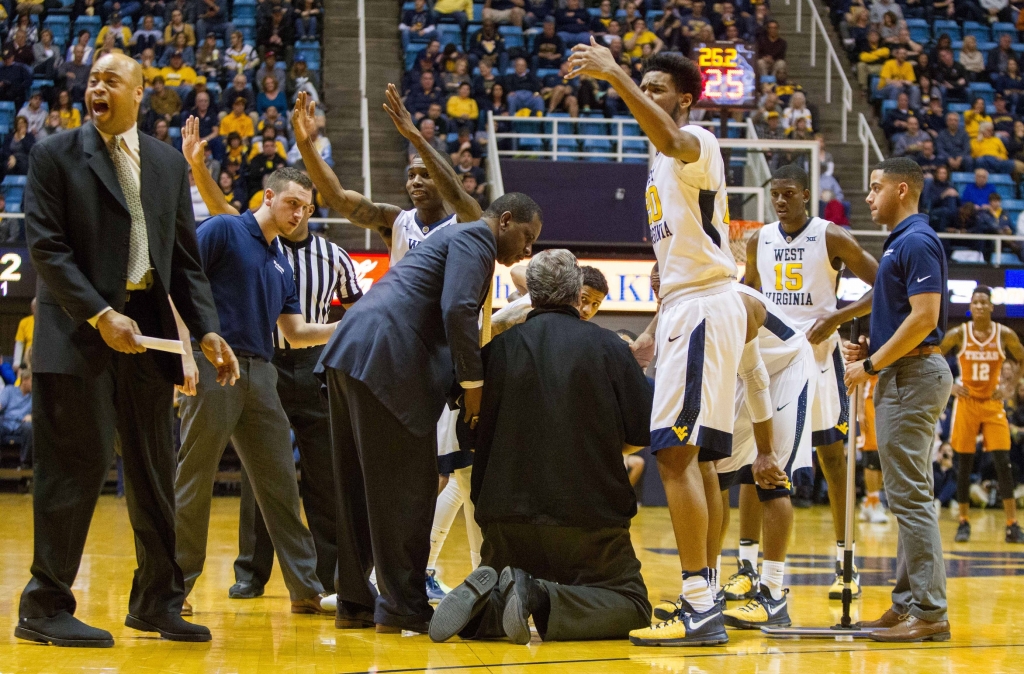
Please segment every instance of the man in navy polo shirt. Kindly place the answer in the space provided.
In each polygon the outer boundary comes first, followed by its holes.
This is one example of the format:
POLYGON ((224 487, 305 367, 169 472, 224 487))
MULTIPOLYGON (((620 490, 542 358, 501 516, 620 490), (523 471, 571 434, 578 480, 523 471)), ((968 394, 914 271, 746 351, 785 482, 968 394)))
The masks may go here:
MULTIPOLYGON (((175 484, 176 506, 177 560, 183 572, 187 597, 201 573, 205 559, 213 485, 222 451, 230 439, 247 472, 290 593, 292 613, 334 613, 321 605, 325 589, 316 576, 316 556, 313 538, 301 519, 288 420, 277 392, 277 371, 270 362, 274 354, 273 333, 276 326, 294 348, 325 344, 338 324, 310 324, 303 319, 290 265, 274 241, 277 236, 292 233, 313 210, 311 180, 296 169, 281 168, 269 176, 260 209, 240 215, 220 215, 205 221, 197 233, 204 271, 209 278, 224 337, 239 359, 240 377, 235 386, 222 393, 213 366, 199 358, 195 397, 185 397, 181 406, 181 443, 175 484)), ((182 614, 191 615, 191 606, 186 602, 182 614)))
POLYGON ((886 493, 899 527, 896 583, 892 593, 892 605, 879 620, 858 623, 859 627, 879 629, 871 634, 873 640, 889 642, 945 641, 949 639, 944 565, 938 523, 933 501, 931 452, 937 419, 949 398, 953 378, 939 348, 946 326, 947 267, 943 248, 926 216, 918 214, 918 202, 923 186, 923 174, 917 162, 904 157, 886 159, 872 172, 867 200, 875 223, 893 228, 885 243, 874 286, 869 347, 863 336, 858 344, 843 345, 847 365, 845 381, 851 391, 877 373, 879 377, 874 396, 878 450, 886 493))

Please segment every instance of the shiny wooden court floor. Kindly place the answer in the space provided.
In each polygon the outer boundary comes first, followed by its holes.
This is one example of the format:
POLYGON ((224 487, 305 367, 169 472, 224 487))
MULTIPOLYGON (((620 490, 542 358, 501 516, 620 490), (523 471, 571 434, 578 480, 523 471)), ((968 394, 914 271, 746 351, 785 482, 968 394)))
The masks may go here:
MULTIPOLYGON (((171 644, 123 627, 134 561, 133 541, 124 502, 103 496, 95 517, 75 590, 81 619, 111 631, 118 643, 112 650, 68 649, 34 645, 13 639, 18 597, 27 580, 31 556, 31 497, 0 494, 0 674, 19 672, 315 672, 487 672, 541 674, 557 672, 766 672, 784 674, 844 672, 885 673, 1024 672, 1024 547, 1003 544, 1001 512, 976 513, 974 542, 953 545, 955 523, 946 510, 941 518, 946 551, 953 639, 946 643, 902 646, 846 641, 770 641, 758 633, 730 630, 731 642, 725 647, 693 649, 636 648, 625 642, 534 643, 524 647, 502 642, 458 642, 435 645, 425 636, 376 635, 372 630, 338 631, 330 618, 290 615, 287 594, 277 569, 264 597, 254 600, 228 600, 227 589, 233 582, 231 566, 237 547, 237 498, 215 498, 207 569, 192 596, 197 621, 210 626, 215 639, 209 644, 171 644)), ((790 611, 796 624, 831 625, 839 619, 839 604, 826 598, 834 564, 834 545, 828 513, 823 507, 798 512, 790 566, 790 611)), ((653 602, 679 593, 679 572, 666 509, 642 509, 634 522, 633 536, 653 602)), ((884 525, 861 525, 857 552, 865 586, 863 599, 855 603, 855 616, 876 617, 888 606, 888 588, 894 573, 895 523, 884 525)), ((469 569, 465 531, 459 518, 442 555, 444 581, 453 586, 469 569)))

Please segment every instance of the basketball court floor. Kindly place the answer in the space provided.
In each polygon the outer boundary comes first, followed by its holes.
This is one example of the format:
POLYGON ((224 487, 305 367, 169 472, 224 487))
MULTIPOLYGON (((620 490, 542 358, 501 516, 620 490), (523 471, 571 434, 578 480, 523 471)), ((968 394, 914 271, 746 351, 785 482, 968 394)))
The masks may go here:
MULTIPOLYGON (((31 497, 4 493, 0 498, 0 674, 27 672, 321 673, 388 672, 426 672, 551 674, 556 672, 699 673, 705 672, 953 674, 957 673, 1024 672, 1024 621, 1020 605, 1024 596, 1024 549, 1002 543, 1003 520, 1001 511, 973 512, 974 540, 968 544, 953 544, 955 520, 944 510, 942 520, 953 640, 938 644, 892 645, 858 641, 771 641, 759 633, 730 630, 730 643, 725 647, 688 649, 637 648, 625 641, 557 643, 518 646, 503 642, 452 642, 434 645, 426 636, 377 635, 373 630, 336 631, 332 618, 290 615, 288 596, 276 566, 265 596, 254 600, 230 600, 227 596, 237 544, 238 499, 215 498, 206 570, 191 597, 196 620, 212 628, 214 640, 207 644, 173 644, 123 627, 134 562, 133 538, 123 500, 101 497, 76 585, 80 618, 112 632, 118 644, 112 649, 68 649, 33 645, 13 638, 19 594, 27 581, 31 555, 31 497)), ((833 577, 835 543, 827 509, 797 510, 789 565, 790 611, 796 625, 832 625, 840 619, 840 602, 827 600, 827 588, 833 577)), ((665 508, 642 508, 631 529, 652 601, 677 596, 680 583, 674 542, 665 508)), ((879 616, 889 604, 888 595, 895 569, 896 524, 860 526, 857 554, 865 588, 863 599, 854 603, 854 618, 879 616)), ((441 557, 443 580, 454 586, 470 569, 465 533, 460 514, 441 557)), ((727 548, 736 546, 736 511, 727 548)), ((722 575, 732 573, 728 549, 722 575)))

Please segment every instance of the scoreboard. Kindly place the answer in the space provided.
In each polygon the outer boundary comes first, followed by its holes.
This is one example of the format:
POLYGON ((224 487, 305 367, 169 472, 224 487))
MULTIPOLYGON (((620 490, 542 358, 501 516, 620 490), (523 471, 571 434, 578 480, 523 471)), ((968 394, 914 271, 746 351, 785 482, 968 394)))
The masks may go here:
POLYGON ((694 107, 703 108, 756 108, 758 93, 758 78, 754 46, 741 42, 720 41, 712 43, 698 43, 694 45, 690 58, 698 65, 703 78, 703 95, 701 101, 694 107))
POLYGON ((31 298, 35 296, 36 290, 36 275, 31 263, 27 248, 21 247, 0 247, 0 300, 7 297, 16 298, 31 298))

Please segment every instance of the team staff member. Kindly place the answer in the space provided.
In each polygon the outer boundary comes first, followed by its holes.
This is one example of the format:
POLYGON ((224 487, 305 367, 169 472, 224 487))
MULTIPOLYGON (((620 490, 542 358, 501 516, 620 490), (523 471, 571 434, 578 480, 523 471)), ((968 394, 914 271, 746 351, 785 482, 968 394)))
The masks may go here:
POLYGON ((1003 363, 1008 353, 1015 362, 1014 373, 1024 360, 1024 348, 1014 330, 992 321, 991 288, 979 285, 972 291, 971 320, 946 334, 941 345, 943 356, 956 348, 962 381, 952 388, 955 395, 950 443, 959 456, 957 479, 957 496, 960 520, 955 540, 959 542, 969 542, 971 533, 969 518, 971 477, 977 448, 976 440, 979 432, 983 435, 985 451, 989 452, 996 470, 999 496, 1003 503, 1006 519, 1005 542, 1010 543, 1024 543, 1024 534, 1017 522, 1017 510, 1014 495, 1015 481, 1009 457, 1010 441, 1009 426, 999 389, 1003 363))
POLYGON ((924 178, 920 166, 909 158, 890 158, 880 163, 872 173, 867 200, 875 223, 891 228, 876 278, 872 307, 870 350, 863 336, 858 344, 843 345, 847 365, 845 381, 850 391, 876 374, 880 375, 875 395, 877 437, 885 489, 899 528, 896 583, 892 593, 892 607, 878 620, 859 623, 862 627, 884 628, 870 634, 873 640, 891 642, 944 641, 949 639, 944 565, 937 517, 933 503, 931 454, 935 425, 951 391, 952 376, 939 348, 946 326, 945 290, 948 284, 945 253, 926 216, 917 213, 924 178))
MULTIPOLYGON (((297 440, 302 478, 299 487, 303 506, 317 553, 317 576, 325 588, 333 588, 337 554, 336 537, 336 504, 329 434, 329 413, 313 371, 323 347, 292 348, 275 325, 273 364, 278 372, 277 391, 297 440)), ((277 248, 288 260, 296 286, 303 317, 307 323, 327 324, 332 300, 336 295, 346 309, 362 296, 352 260, 344 250, 323 238, 310 234, 306 215, 295 230, 277 237, 277 248)), ((274 549, 254 496, 249 478, 243 467, 239 527, 239 554, 234 565, 236 583, 229 590, 229 597, 241 599, 261 596, 272 571, 274 549)), ((199 141, 198 119, 190 118, 182 129, 183 151, 192 166, 196 185, 212 216, 239 214, 222 196, 217 184, 205 167, 205 141, 199 141)))
POLYGON ((128 510, 134 530, 138 564, 130 595, 126 626, 182 641, 210 641, 210 631, 179 618, 184 592, 182 572, 175 560, 172 416, 173 384, 184 383, 181 357, 147 351, 133 339, 140 334, 176 340, 178 332, 168 295, 209 359, 204 385, 217 389, 238 376, 238 364, 221 331, 211 290, 199 260, 186 164, 174 149, 138 132, 136 122, 143 93, 142 66, 126 56, 111 54, 98 59, 91 71, 85 100, 93 121, 35 144, 31 154, 25 207, 30 255, 39 277, 36 338, 33 350, 33 424, 35 468, 33 576, 21 596, 17 638, 65 646, 110 647, 114 640, 108 631, 90 627, 73 616, 77 606, 72 590, 97 499, 113 459, 114 437, 120 435, 128 510))
MULTIPOLYGON (((316 576, 316 555, 312 536, 301 520, 288 420, 277 392, 277 371, 269 362, 274 355, 273 332, 275 324, 295 348, 324 344, 337 325, 309 324, 303 319, 288 261, 275 245, 276 236, 293 232, 312 210, 312 185, 309 178, 294 168, 282 168, 270 175, 260 209, 237 216, 219 215, 204 222, 198 233, 199 247, 226 338, 242 360, 239 384, 226 394, 212 387, 206 365, 200 362, 196 396, 184 398, 181 405, 181 442, 176 479, 177 558, 184 574, 186 592, 191 591, 204 566, 213 486, 220 458, 230 439, 247 471, 279 559, 294 613, 327 613, 322 603, 324 588, 316 576)), ((188 603, 182 612, 192 613, 188 603)))

